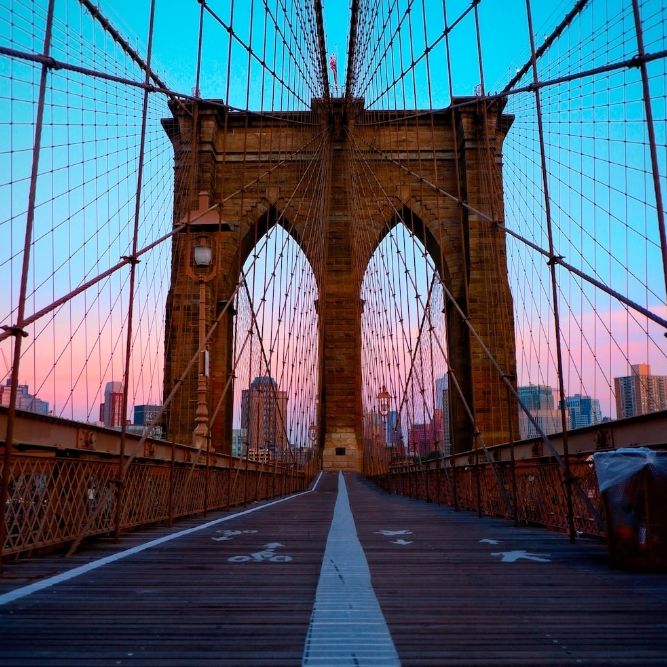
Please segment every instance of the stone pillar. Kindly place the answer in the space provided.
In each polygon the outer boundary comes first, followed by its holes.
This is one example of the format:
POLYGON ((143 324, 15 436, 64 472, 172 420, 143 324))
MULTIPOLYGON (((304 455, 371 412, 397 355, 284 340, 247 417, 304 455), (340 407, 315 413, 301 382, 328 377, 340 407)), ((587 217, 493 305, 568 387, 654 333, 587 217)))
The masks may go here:
MULTIPOLYGON (((175 235, 172 244, 172 261, 171 284, 167 299, 165 343, 164 393, 165 399, 179 381, 198 347, 199 292, 198 277, 205 281, 204 315, 207 332, 222 311, 233 292, 236 279, 233 269, 238 265, 238 243, 232 232, 223 224, 219 209, 204 213, 214 201, 215 165, 213 142, 221 130, 221 121, 216 109, 200 107, 196 113, 183 113, 180 107, 172 106, 175 118, 163 120, 163 125, 174 147, 175 159, 175 180, 174 225, 194 220, 189 227, 175 235), (202 240, 213 249, 213 264, 203 271, 193 266, 193 247, 202 240)), ((233 347, 233 310, 231 306, 223 314, 217 329, 208 342, 209 370, 206 393, 211 449, 222 453, 231 454, 233 387, 231 382, 233 347)), ((167 410, 166 438, 190 445, 195 423, 198 365, 195 361, 167 410)))
MULTIPOLYGON (((481 103, 460 107, 458 114, 458 134, 462 168, 461 173, 463 198, 472 207, 490 217, 492 221, 465 208, 468 255, 468 318, 505 374, 515 382, 516 362, 513 303, 507 271, 505 233, 495 223, 504 223, 504 209, 502 187, 501 146, 512 119, 501 115, 502 107, 497 103, 487 104, 486 111, 481 103)), ((515 437, 518 433, 518 417, 514 408, 508 411, 506 387, 479 343, 470 333, 469 338, 470 359, 471 399, 477 426, 487 446, 509 441, 510 419, 515 437)))
POLYGON ((324 437, 323 468, 330 470, 362 470, 361 395, 361 319, 360 287, 353 261, 352 231, 353 221, 349 205, 349 170, 347 166, 346 145, 341 132, 333 136, 330 166, 330 190, 327 237, 326 269, 320 301, 320 321, 323 328, 321 355, 323 359, 323 371, 321 395, 324 437))

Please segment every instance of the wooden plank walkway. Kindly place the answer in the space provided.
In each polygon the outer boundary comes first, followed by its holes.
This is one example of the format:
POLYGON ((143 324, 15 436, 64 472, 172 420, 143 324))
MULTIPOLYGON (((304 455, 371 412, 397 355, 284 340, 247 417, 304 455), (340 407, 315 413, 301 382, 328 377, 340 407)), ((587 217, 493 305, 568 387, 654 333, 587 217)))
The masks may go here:
MULTIPOLYGON (((221 513, 179 524, 172 529, 158 528, 126 536, 118 545, 99 542, 74 558, 49 557, 8 564, 0 580, 0 666, 202 665, 259 666, 301 665, 328 536, 331 555, 342 551, 331 547, 330 529, 337 495, 337 476, 323 476, 316 490, 281 502, 252 506, 247 514, 221 513), (26 584, 35 584, 54 574, 121 555, 128 547, 140 548, 160 537, 166 541, 1 605, 4 594, 20 594, 26 584)), ((507 521, 487 519, 384 493, 358 476, 346 474, 346 484, 357 533, 370 570, 372 586, 402 665, 667 665, 667 576, 609 570, 605 546, 582 540, 572 547, 564 536, 537 529, 515 528, 507 521)), ((360 656, 357 660, 338 658, 306 664, 383 664, 360 656)))

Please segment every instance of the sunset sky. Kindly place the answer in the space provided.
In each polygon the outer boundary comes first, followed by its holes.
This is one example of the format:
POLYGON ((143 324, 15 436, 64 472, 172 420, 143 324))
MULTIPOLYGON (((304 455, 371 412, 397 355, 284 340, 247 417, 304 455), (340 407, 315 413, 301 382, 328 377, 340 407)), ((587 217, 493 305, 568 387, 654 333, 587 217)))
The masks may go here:
MULTIPOLYGON (((667 318, 640 80, 637 71, 623 71, 544 89, 542 100, 556 249, 574 265, 667 318)), ((139 89, 62 71, 49 73, 26 315, 33 313, 115 263, 130 252, 143 93, 139 89)), ((30 327, 21 368, 21 381, 51 403, 55 413, 79 419, 94 419, 106 382, 123 378, 128 272, 125 268, 30 327)), ((667 374, 664 332, 605 295, 558 270, 567 393, 588 393, 601 399, 603 414, 614 416, 613 377, 629 373, 629 363, 650 363, 655 374, 667 374)), ((9 83, 9 95, 0 99, 0 124, 3 134, 0 233, 0 311, 3 324, 15 321, 39 75, 38 66, 2 56, 0 73, 9 83)), ((515 304, 519 383, 556 384, 548 275, 545 260, 516 240, 508 241, 508 266, 515 304)), ((505 112, 516 116, 503 148, 506 226, 545 246, 546 229, 533 94, 510 95, 505 112)), ((223 100, 240 109, 269 108, 272 99, 281 111, 305 108, 294 96, 279 97, 281 87, 254 62, 248 72, 248 55, 209 14, 203 32, 201 97, 223 100), (227 78, 227 54, 232 58, 227 78)), ((143 257, 139 265, 130 403, 161 403, 164 304, 169 284, 169 243, 164 243, 143 257)), ((637 45, 628 15, 597 3, 575 23, 579 42, 565 34, 539 63, 544 79, 630 57, 637 45), (605 32, 596 30, 605 18, 605 32)), ((487 92, 498 91, 530 57, 524 1, 487 0, 479 4, 482 60, 487 92)), ((157 0, 152 66, 174 91, 190 94, 194 88, 200 4, 194 0, 176 3, 157 0)), ((171 114, 162 95, 151 95, 148 114, 147 145, 140 224, 140 247, 168 232, 172 227, 173 151, 159 121, 171 114)), ((53 52, 55 58, 141 81, 141 71, 119 52, 75 0, 56 0, 53 52)), ((424 62, 406 75, 401 94, 378 91, 377 82, 368 85, 367 96, 379 108, 391 107, 396 98, 408 108, 446 107, 450 102, 443 40, 432 50, 428 74, 424 62)), ((242 40, 252 41, 255 50, 277 57, 270 17, 280 13, 278 0, 268 0, 269 16, 262 1, 235 2, 233 21, 228 0, 208 3, 224 22, 230 21, 242 40)), ((472 95, 480 79, 474 24, 470 13, 451 34, 453 94, 472 95)), ((14 6, 12 16, 0 18, 0 43, 27 52, 40 52, 45 2, 14 6)), ((145 54, 149 3, 101 1, 100 9, 140 53, 145 54)), ((339 83, 345 80, 349 18, 348 1, 324 0, 327 51, 337 55, 339 83)), ((441 0, 427 0, 424 28, 418 2, 413 11, 415 36, 410 46, 418 56, 444 29, 441 0)), ((532 2, 538 45, 573 5, 563 0, 554 3, 532 2)), ((295 87, 309 101, 314 71, 306 53, 300 63, 290 65, 295 87)), ((653 89, 658 145, 667 146, 665 89, 653 89)), ((664 50, 667 40, 659 24, 647 20, 646 49, 664 50)), ((453 21, 470 2, 461 0, 447 3, 448 21, 453 21)), ((641 3, 645 17, 656 16, 659 0, 641 3)), ((411 62, 407 43, 401 47, 397 70, 411 62)), ((419 322, 418 307, 409 328, 414 339, 419 322)), ((662 173, 667 173, 665 149, 658 152, 662 173)), ((9 364, 11 340, 0 343, 9 364)), ((424 252, 415 244, 406 253, 424 252)), ((297 264, 282 267, 288 276, 297 264)), ((428 276, 419 277, 423 293, 428 276)), ((408 0, 397 2, 402 14, 408 0)), ((0 356, 0 376, 7 370, 0 356)))

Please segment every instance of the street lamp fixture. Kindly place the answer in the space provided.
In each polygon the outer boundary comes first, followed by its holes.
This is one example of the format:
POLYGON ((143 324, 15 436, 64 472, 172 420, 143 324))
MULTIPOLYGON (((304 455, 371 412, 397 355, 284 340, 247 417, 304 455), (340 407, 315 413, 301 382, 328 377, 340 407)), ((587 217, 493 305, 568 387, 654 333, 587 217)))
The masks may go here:
POLYGON ((210 271, 213 261, 213 250, 207 237, 201 236, 193 247, 192 261, 196 271, 192 273, 199 285, 198 347, 199 351, 198 377, 197 384, 197 402, 195 416, 195 425, 193 433, 193 446, 208 453, 210 446, 210 438, 209 417, 207 396, 208 392, 208 377, 209 373, 208 354, 206 347, 206 283, 214 277, 215 271, 210 271))
POLYGON ((387 418, 389 411, 391 399, 391 396, 387 390, 386 386, 383 384, 377 396, 379 413, 382 417, 383 427, 384 435, 383 433, 384 446, 387 446, 387 418))
POLYGON ((213 254, 211 247, 203 244, 203 239, 200 239, 199 243, 194 246, 193 258, 195 266, 199 268, 208 268, 212 264, 213 254))
POLYGON ((378 402, 379 411, 383 418, 386 418, 389 412, 391 397, 385 385, 382 386, 377 396, 378 402))
POLYGON ((317 438, 318 432, 317 425, 313 422, 311 422, 311 423, 308 430, 308 435, 311 442, 311 446, 314 447, 317 438))

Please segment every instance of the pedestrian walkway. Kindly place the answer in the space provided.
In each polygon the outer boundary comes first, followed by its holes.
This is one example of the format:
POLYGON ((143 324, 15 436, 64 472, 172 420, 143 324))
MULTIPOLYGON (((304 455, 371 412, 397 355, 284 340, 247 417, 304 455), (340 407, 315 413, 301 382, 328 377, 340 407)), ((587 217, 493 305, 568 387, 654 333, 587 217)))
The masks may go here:
POLYGON ((571 546, 564 536, 539 529, 517 528, 507 521, 489 519, 384 493, 357 475, 345 474, 344 482, 332 473, 323 475, 310 491, 280 500, 183 523, 173 529, 159 528, 126 536, 118 545, 99 542, 73 559, 50 557, 9 564, 0 582, 0 666, 84 666, 145 665, 175 666, 400 665, 667 665, 667 577, 610 570, 604 545, 582 540, 571 546))

